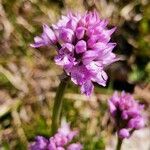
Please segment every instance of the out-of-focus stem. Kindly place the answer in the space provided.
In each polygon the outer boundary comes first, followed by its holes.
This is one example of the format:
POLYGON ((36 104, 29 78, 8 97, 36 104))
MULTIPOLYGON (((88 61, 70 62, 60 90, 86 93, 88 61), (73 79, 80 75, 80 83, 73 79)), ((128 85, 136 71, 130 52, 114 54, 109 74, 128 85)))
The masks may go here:
POLYGON ((69 77, 65 77, 67 78, 62 79, 57 90, 54 102, 53 110, 52 119, 52 134, 55 134, 60 125, 60 118, 62 110, 63 98, 64 93, 68 83, 69 79, 69 77))
POLYGON ((116 150, 121 150, 121 147, 123 140, 118 137, 118 142, 117 143, 116 150))

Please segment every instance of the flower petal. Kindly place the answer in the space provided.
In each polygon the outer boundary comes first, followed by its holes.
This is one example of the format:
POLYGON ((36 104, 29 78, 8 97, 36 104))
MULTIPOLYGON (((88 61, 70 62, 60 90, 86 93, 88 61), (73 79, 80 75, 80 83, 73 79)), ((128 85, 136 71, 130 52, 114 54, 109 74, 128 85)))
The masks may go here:
POLYGON ((81 89, 81 93, 83 93, 87 95, 88 96, 90 96, 93 91, 94 87, 92 82, 90 81, 85 82, 83 85, 82 83, 81 89))

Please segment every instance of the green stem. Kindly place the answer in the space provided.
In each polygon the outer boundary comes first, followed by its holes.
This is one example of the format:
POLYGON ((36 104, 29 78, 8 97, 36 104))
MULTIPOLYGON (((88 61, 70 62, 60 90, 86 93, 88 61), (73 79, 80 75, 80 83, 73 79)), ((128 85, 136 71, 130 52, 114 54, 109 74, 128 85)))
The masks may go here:
POLYGON ((118 142, 117 143, 116 150, 121 150, 121 147, 123 140, 118 137, 118 142))
POLYGON ((54 102, 53 110, 52 119, 52 134, 55 134, 56 133, 58 128, 59 128, 60 122, 61 110, 62 112, 63 97, 64 93, 67 86, 67 84, 69 80, 69 78, 67 77, 63 79, 61 80, 63 81, 61 81, 57 90, 54 102))

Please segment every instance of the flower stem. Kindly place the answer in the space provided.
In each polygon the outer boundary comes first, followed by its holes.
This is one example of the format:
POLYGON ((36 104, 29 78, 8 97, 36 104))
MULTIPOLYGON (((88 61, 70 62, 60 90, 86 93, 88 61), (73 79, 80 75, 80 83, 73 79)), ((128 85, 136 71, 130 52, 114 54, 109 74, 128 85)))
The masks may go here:
POLYGON ((53 111, 52 118, 52 134, 55 134, 60 124, 60 119, 62 108, 63 101, 63 97, 65 90, 67 86, 67 84, 69 80, 69 78, 67 77, 65 78, 63 78, 60 83, 58 88, 56 94, 54 101, 53 111))
POLYGON ((118 137, 118 142, 117 143, 116 150, 121 150, 121 147, 123 140, 118 137))

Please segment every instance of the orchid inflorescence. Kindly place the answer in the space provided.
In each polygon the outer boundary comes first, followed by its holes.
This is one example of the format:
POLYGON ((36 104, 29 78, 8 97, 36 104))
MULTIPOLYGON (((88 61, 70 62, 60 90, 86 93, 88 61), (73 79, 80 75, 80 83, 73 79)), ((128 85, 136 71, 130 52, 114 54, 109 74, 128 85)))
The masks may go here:
POLYGON ((111 97, 109 101, 109 105, 110 113, 112 117, 115 121, 116 126, 118 134, 118 135, 121 139, 125 138, 129 138, 134 131, 138 129, 143 128, 145 125, 145 120, 142 114, 142 111, 144 107, 144 105, 140 104, 134 99, 132 95, 124 92, 120 93, 122 94, 120 95, 119 96, 117 92, 115 92, 112 97, 111 97))
POLYGON ((75 131, 71 131, 70 128, 69 124, 66 123, 62 125, 61 128, 59 128, 57 133, 53 136, 48 139, 46 139, 46 138, 42 136, 38 136, 35 138, 35 142, 34 142, 31 144, 29 149, 32 150, 82 150, 82 145, 79 143, 72 143, 73 138, 78 135, 76 134, 79 132, 75 131))
POLYGON ((94 87, 92 82, 96 82, 100 85, 105 86, 108 78, 106 72, 104 71, 105 67, 118 60, 116 56, 112 51, 116 44, 111 42, 110 41, 112 33, 114 32, 116 28, 109 29, 107 28, 108 20, 103 20, 99 18, 98 12, 93 11, 91 12, 87 12, 83 15, 79 14, 75 14, 71 12, 68 13, 67 16, 62 16, 58 23, 50 27, 47 25, 43 25, 43 31, 42 35, 34 38, 34 44, 31 44, 31 46, 37 48, 43 46, 53 46, 56 48, 57 54, 55 57, 55 63, 63 67, 64 70, 68 76, 71 76, 71 80, 77 85, 81 86, 81 93, 84 93, 89 96, 93 92, 94 87))

